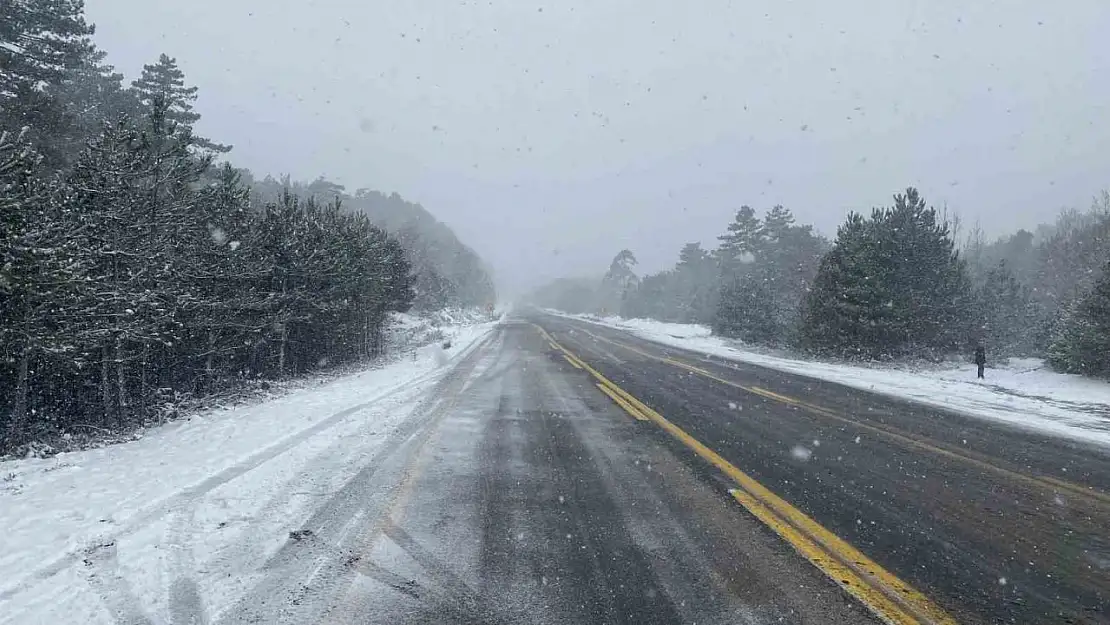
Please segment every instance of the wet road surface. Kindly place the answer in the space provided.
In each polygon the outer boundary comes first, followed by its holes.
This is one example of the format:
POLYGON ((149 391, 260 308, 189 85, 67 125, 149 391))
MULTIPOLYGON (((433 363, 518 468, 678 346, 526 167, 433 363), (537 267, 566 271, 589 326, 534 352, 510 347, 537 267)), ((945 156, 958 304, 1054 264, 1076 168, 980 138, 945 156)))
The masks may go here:
POLYGON ((915 623, 1110 623, 1110 456, 1099 450, 848 388, 660 346, 605 327, 533 313, 508 319, 448 374, 394 438, 268 562, 249 594, 215 620, 219 623, 698 623, 845 623, 915 623))
POLYGON ((606 327, 548 316, 536 318, 559 343, 837 535, 930 598, 960 623, 1110 623, 1110 455, 1106 450, 816 380, 658 345, 606 327))
POLYGON ((652 624, 877 623, 870 613, 735 502, 713 472, 674 449, 625 412, 547 342, 532 324, 517 318, 500 325, 491 338, 457 366, 426 401, 421 413, 374 462, 305 524, 308 534, 293 540, 267 564, 256 588, 217 620, 222 623, 460 623, 519 624, 607 623, 652 624))

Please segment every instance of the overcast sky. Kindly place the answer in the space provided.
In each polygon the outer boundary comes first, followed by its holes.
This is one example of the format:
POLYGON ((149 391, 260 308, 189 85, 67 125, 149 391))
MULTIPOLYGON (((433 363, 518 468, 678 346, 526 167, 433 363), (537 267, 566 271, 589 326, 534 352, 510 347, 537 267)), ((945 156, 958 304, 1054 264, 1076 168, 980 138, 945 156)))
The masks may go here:
POLYGON ((565 274, 600 273, 620 247, 632 248, 646 271, 672 264, 682 243, 701 239, 709 248, 741 203, 763 210, 779 202, 830 235, 848 210, 886 204, 897 190, 915 184, 934 205, 947 205, 994 235, 1047 220, 1062 206, 1086 207, 1099 190, 1110 186, 1110 4, 1105 0, 837 0, 712 0, 406 1, 323 0, 86 0, 98 43, 129 79, 162 52, 177 57, 190 82, 200 87, 198 132, 235 147, 231 159, 260 173, 290 173, 301 179, 326 175, 352 189, 367 186, 419 201, 489 260, 504 290, 516 291, 539 280, 565 274))

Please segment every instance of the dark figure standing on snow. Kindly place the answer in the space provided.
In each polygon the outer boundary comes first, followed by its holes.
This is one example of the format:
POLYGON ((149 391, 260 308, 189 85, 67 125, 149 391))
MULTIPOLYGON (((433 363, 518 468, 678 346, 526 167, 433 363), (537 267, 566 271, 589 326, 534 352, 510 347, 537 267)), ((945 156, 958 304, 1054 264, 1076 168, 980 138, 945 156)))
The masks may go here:
POLYGON ((985 349, 982 345, 976 347, 975 356, 975 363, 977 366, 977 375, 978 379, 984 379, 984 370, 986 362, 985 349))

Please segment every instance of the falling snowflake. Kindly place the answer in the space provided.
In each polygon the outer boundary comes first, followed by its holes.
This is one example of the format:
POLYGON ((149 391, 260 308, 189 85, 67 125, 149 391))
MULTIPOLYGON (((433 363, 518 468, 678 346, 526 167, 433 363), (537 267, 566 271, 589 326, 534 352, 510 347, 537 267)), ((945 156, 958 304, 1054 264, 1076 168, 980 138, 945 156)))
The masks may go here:
POLYGON ((804 462, 809 460, 812 455, 812 451, 800 445, 796 445, 791 449, 790 454, 795 459, 804 462))

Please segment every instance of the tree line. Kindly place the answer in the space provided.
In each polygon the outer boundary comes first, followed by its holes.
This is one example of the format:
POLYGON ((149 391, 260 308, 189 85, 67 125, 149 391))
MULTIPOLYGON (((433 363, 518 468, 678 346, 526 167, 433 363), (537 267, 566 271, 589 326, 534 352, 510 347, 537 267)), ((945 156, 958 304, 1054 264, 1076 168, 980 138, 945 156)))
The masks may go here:
POLYGON ((1087 212, 1065 210, 1055 222, 988 242, 978 226, 961 241, 958 218, 930 207, 915 188, 894 196, 891 206, 872 209, 869 214, 851 212, 830 242, 806 225, 798 225, 790 211, 777 205, 760 216, 749 206, 741 206, 711 251, 694 242, 684 245, 674 268, 640 278, 635 272, 636 260, 631 250, 621 250, 602 279, 564 279, 541 288, 533 297, 537 304, 569 310, 710 325, 715 333, 755 344, 788 348, 821 355, 879 360, 897 358, 941 358, 953 354, 970 354, 981 344, 995 357, 1022 356, 1044 357, 1058 371, 1098 376, 1110 376, 1110 196, 1103 194, 1087 212))
POLYGON ((382 330, 390 312, 407 310, 417 299, 414 254, 361 211, 347 209, 344 195, 304 193, 288 184, 265 197, 254 189, 251 173, 217 161, 231 148, 194 133, 196 93, 173 58, 163 55, 129 85, 104 61, 105 55, 93 45, 80 0, 29 2, 7 2, 0 30, 0 290, 0 453, 32 441, 99 431, 125 430, 163 416, 183 399, 233 390, 252 380, 286 377, 321 367, 372 358, 382 353, 382 330))
POLYGON ((348 194, 344 186, 321 177, 309 183, 296 181, 287 176, 276 179, 270 176, 257 180, 249 172, 243 171, 244 180, 256 195, 258 201, 271 201, 288 191, 302 197, 313 197, 339 201, 347 211, 365 216, 400 240, 412 265, 414 297, 413 308, 420 310, 437 310, 445 308, 485 307, 496 302, 496 292, 490 271, 477 253, 460 241, 450 228, 438 220, 421 205, 407 201, 396 193, 387 195, 364 187, 348 194))

